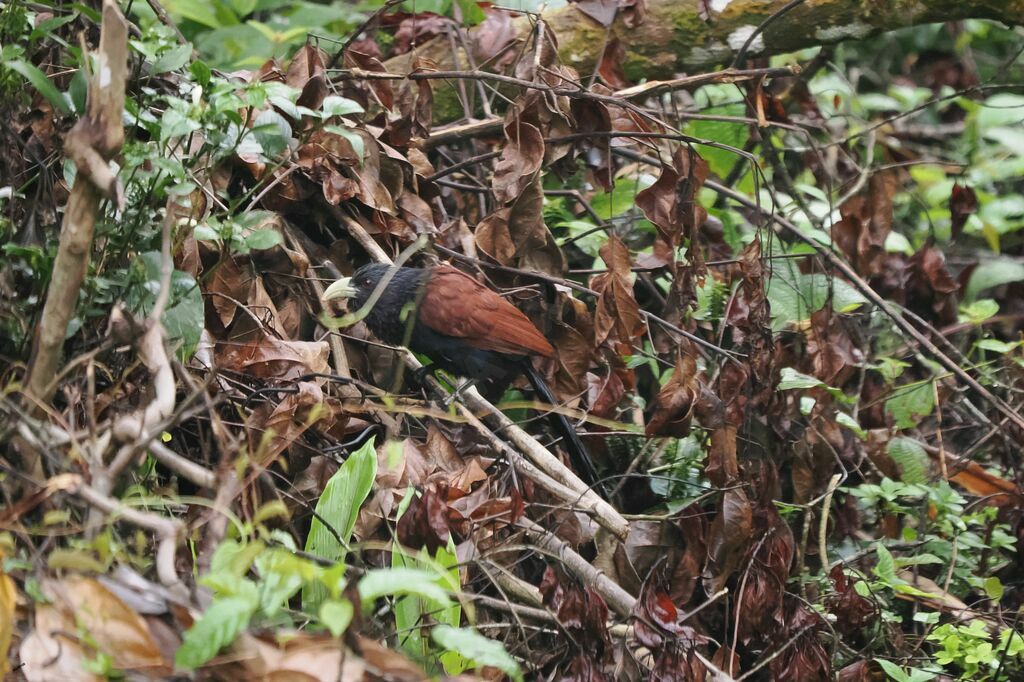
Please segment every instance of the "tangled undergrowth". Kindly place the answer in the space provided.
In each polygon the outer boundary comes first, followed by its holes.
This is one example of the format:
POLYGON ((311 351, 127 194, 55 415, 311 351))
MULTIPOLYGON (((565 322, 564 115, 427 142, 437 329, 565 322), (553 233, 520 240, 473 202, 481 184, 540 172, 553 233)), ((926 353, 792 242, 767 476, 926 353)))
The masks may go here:
POLYGON ((1022 96, 1006 84, 1019 70, 1013 31, 968 21, 954 44, 946 26, 887 42, 859 82, 849 74, 872 48, 854 45, 800 53, 636 90, 611 55, 592 79, 561 63, 550 31, 515 37, 511 11, 475 6, 473 57, 493 70, 444 71, 415 47, 432 39, 467 47, 465 30, 452 19, 386 5, 343 44, 307 40, 291 57, 234 70, 212 67, 185 37, 222 60, 231 35, 143 16, 128 31, 123 147, 106 150, 115 170, 98 203, 81 286, 62 291, 61 224, 75 221, 74 191, 100 177, 65 157, 75 120, 93 117, 90 78, 110 65, 79 50, 79 38, 99 55, 100 15, 82 5, 3 3, 1 79, 0 353, 3 358, 0 453, 0 654, 16 679, 163 678, 190 673, 217 679, 419 679, 435 675, 581 680, 1015 679, 1024 672, 1024 639, 1016 632, 1020 601, 1021 286, 1022 96), (418 266, 446 260, 507 295, 551 341, 557 355, 540 365, 560 404, 544 405, 519 381, 493 406, 451 378, 414 382, 417 360, 372 338, 363 324, 339 326, 340 309, 320 304, 324 287, 364 263, 399 258, 418 266), (605 499, 580 483, 544 415, 553 408, 572 418, 604 480, 605 499), (44 301, 63 294, 70 316, 50 373, 40 371, 44 301), (464 118, 434 106, 455 100, 464 118))

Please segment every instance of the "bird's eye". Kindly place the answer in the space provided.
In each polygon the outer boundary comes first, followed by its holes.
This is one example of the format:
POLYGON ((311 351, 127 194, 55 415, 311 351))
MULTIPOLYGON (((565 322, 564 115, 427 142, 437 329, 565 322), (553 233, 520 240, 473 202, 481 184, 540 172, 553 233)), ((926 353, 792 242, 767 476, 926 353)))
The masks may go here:
POLYGON ((362 281, 362 285, 367 287, 371 285, 372 283, 371 279, 369 278, 364 278, 362 281))

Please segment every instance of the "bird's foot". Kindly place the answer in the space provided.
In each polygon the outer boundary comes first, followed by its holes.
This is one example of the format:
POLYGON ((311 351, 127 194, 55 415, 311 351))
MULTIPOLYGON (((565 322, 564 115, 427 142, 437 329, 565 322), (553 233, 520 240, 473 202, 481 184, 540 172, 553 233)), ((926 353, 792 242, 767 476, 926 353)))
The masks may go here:
POLYGON ((436 373, 438 369, 434 364, 428 364, 420 367, 412 372, 411 377, 414 383, 423 388, 426 389, 426 384, 425 380, 427 376, 437 378, 436 373))
POLYGON ((448 409, 452 404, 461 399, 463 393, 476 385, 476 382, 472 380, 465 380, 457 385, 451 394, 446 397, 443 403, 445 409, 448 409))

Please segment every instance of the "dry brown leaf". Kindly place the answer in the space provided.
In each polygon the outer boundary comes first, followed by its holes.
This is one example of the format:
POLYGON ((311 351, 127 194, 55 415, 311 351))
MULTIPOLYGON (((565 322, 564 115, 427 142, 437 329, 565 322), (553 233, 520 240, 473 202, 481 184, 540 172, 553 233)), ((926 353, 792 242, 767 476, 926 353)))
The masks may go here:
POLYGON ((247 266, 243 266, 232 256, 227 256, 214 266, 205 287, 206 293, 211 294, 211 302, 224 328, 228 328, 234 319, 237 311, 238 305, 246 301, 252 280, 252 274, 247 266))
POLYGON ((257 378, 286 380, 313 373, 323 373, 327 371, 330 348, 326 341, 314 342, 281 340, 265 335, 244 344, 218 343, 215 352, 218 367, 234 372, 245 373, 257 378))
POLYGON ((600 249, 600 253, 609 268, 609 272, 593 277, 590 287, 599 293, 594 319, 595 346, 611 341, 629 348, 633 340, 639 337, 645 331, 645 324, 640 314, 640 309, 634 297, 629 250, 614 234, 600 249))
POLYGON ((246 428, 249 438, 250 451, 262 466, 267 466, 296 441, 308 429, 330 413, 324 408, 324 397, 319 385, 308 381, 303 381, 296 384, 297 392, 286 394, 279 404, 265 403, 252 412, 246 422, 246 428))
MULTIPOLYGON (((15 611, 17 599, 17 592, 13 580, 0 567, 0 678, 7 674, 8 669, 8 656, 14 630, 15 620, 15 611)), ((0 551, 0 561, 4 560, 4 553, 0 551)))
POLYGON ((169 673, 172 667, 163 657, 144 619, 97 580, 82 576, 69 576, 61 580, 48 583, 44 588, 54 599, 55 604, 63 609, 66 617, 72 619, 87 631, 100 650, 111 656, 115 667, 124 670, 146 671, 155 674, 169 673))
POLYGON ((73 622, 69 623, 55 607, 47 605, 37 605, 34 620, 34 630, 22 641, 19 653, 22 666, 20 671, 28 682, 103 682, 104 678, 87 671, 85 667, 85 662, 91 658, 74 637, 75 627, 73 622))

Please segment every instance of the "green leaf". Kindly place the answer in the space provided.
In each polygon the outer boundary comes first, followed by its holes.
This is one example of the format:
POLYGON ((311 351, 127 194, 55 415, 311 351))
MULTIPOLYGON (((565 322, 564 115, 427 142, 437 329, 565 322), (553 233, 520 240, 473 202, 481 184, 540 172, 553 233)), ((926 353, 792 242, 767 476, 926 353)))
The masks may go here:
MULTIPOLYGON (((733 147, 742 148, 749 135, 747 124, 737 122, 698 120, 691 123, 687 132, 695 137, 733 147)), ((728 175, 737 162, 747 163, 747 161, 735 153, 721 148, 702 145, 698 148, 700 155, 707 161, 712 172, 722 178, 728 175)), ((700 112, 704 114, 741 117, 745 115, 745 105, 741 103, 708 108, 700 112)))
POLYGON ((895 389, 891 397, 886 400, 885 410, 893 416, 898 429, 907 429, 915 427, 921 419, 931 414, 934 408, 934 390, 931 382, 924 382, 895 389))
POLYGON ((461 13, 462 22, 467 25, 474 26, 484 21, 487 16, 475 0, 455 0, 461 13))
POLYGON ((432 631, 432 637, 437 644, 448 650, 457 652, 463 657, 475 663, 477 667, 487 666, 497 668, 514 680, 521 681, 523 677, 518 664, 507 652, 501 643, 490 639, 482 635, 472 628, 457 628, 443 624, 435 627, 432 631))
POLYGON ((1021 345, 1020 341, 1010 343, 1001 341, 997 339, 982 339, 975 343, 976 348, 993 352, 1000 354, 1005 354, 1012 351, 1021 345))
POLYGON ((256 557, 266 549, 262 540, 243 544, 236 540, 228 539, 221 542, 217 548, 211 560, 210 574, 225 573, 235 577, 242 577, 247 573, 256 557))
POLYGON ((836 423, 847 428, 857 435, 862 440, 867 438, 867 433, 853 417, 845 412, 837 411, 835 417, 836 423))
MULTIPOLYGON (((316 517, 312 520, 305 548, 308 553, 333 561, 343 562, 360 507, 371 490, 376 475, 377 461, 373 438, 357 451, 351 455, 327 483, 316 507, 316 517), (325 521, 331 523, 337 537, 324 525, 325 521)), ((302 596, 303 608, 309 612, 316 612, 319 605, 327 596, 326 586, 314 582, 304 587, 302 596)))
POLYGON ((252 232, 245 237, 245 243, 248 248, 252 250, 264 250, 272 248, 282 243, 283 239, 281 234, 276 229, 259 229, 252 232))
POLYGON ((988 576, 983 582, 983 588, 987 596, 992 600, 996 602, 1000 601, 1004 593, 1004 587, 998 577, 994 576, 988 576))
POLYGON ((342 116, 359 113, 364 113, 363 107, 358 103, 350 99, 340 96, 332 95, 324 98, 321 108, 324 120, 336 116, 342 116))
POLYGON ((821 388, 825 390, 837 400, 844 403, 851 404, 857 399, 846 395, 839 389, 828 385, 814 377, 801 373, 790 367, 782 368, 780 378, 780 382, 777 386, 778 390, 789 390, 798 389, 821 388))
POLYGON ((64 95, 59 91, 42 71, 27 61, 20 59, 15 59, 4 62, 4 66, 18 73, 27 79, 33 87, 40 92, 55 109, 65 114, 71 113, 70 105, 64 95))
POLYGON ((205 62, 197 59, 191 62, 189 69, 192 75, 200 86, 205 88, 209 85, 212 75, 212 68, 205 62))
POLYGON ((889 441, 887 448, 887 454, 899 465, 901 473, 901 480, 906 483, 914 485, 920 485, 928 483, 928 456, 923 447, 916 441, 910 438, 898 437, 889 441))
POLYGON ((321 569, 310 561, 285 549, 275 548, 258 556, 254 562, 261 579, 257 585, 260 597, 260 609, 269 617, 274 616, 300 588, 305 583, 315 581, 319 576, 321 569))
POLYGON ((354 608, 351 602, 346 599, 332 600, 334 599, 328 599, 321 604, 318 615, 321 622, 331 633, 335 637, 340 637, 343 632, 347 629, 353 618, 354 612, 354 608))
POLYGON ((385 568, 368 570, 358 583, 358 590, 364 605, 372 604, 378 598, 389 595, 412 595, 437 602, 442 607, 448 607, 452 603, 447 592, 439 583, 442 577, 430 571, 411 568, 385 568))
POLYGON ((803 389, 827 386, 823 382, 816 378, 799 372, 790 367, 782 368, 779 385, 778 383, 777 390, 803 389))
POLYGON ((980 263, 972 272, 965 290, 965 300, 972 301, 981 292, 1003 284, 1024 280, 1024 264, 1008 259, 995 259, 980 263))
POLYGON ((228 597, 214 602, 198 621, 185 633, 182 644, 175 656, 175 665, 188 670, 194 670, 210 660, 224 647, 233 642, 239 633, 247 627, 257 605, 244 597, 228 597))
MULTIPOLYGON (((171 274, 171 288, 169 301, 161 318, 168 340, 178 347, 178 358, 184 361, 188 360, 198 344, 205 321, 202 294, 195 280, 190 274, 175 270, 171 274)), ((148 315, 156 301, 161 281, 161 255, 158 251, 140 254, 133 266, 133 278, 136 285, 130 288, 126 296, 126 302, 131 310, 137 314, 148 315)))
POLYGON ((641 191, 651 186, 655 181, 655 176, 644 174, 637 178, 621 178, 613 186, 611 191, 595 195, 591 201, 591 206, 599 217, 603 220, 608 220, 625 213, 634 207, 636 195, 641 191))
POLYGON ((991 299, 981 299, 967 305, 961 305, 960 310, 960 320, 968 322, 972 324, 977 325, 994 316, 999 313, 999 304, 995 301, 991 299))
POLYGON ((209 2, 205 0, 165 0, 165 5, 170 12, 213 29, 239 24, 239 18, 225 2, 209 2))
MULTIPOLYGON (((396 633, 397 631, 401 648, 416 660, 425 660, 430 654, 428 638, 424 635, 422 625, 425 621, 424 616, 429 616, 435 622, 458 626, 461 621, 462 607, 456 602, 446 608, 431 600, 423 600, 416 596, 406 596, 395 600, 394 607, 396 633)), ((448 547, 439 547, 433 559, 422 549, 417 556, 411 556, 396 542, 392 551, 392 566, 396 568, 417 568, 434 573, 438 582, 452 592, 457 592, 461 586, 458 560, 453 542, 450 537, 448 547)), ((455 654, 441 661, 447 673, 454 675, 466 670, 466 664, 455 654)), ((411 489, 399 506, 398 518, 404 514, 412 500, 415 490, 411 489)))
POLYGON ((790 324, 804 321, 827 304, 831 292, 833 309, 839 312, 851 312, 866 303, 866 299, 848 283, 837 278, 830 278, 823 273, 801 274, 793 261, 788 259, 780 263, 776 262, 767 289, 767 294, 773 319, 772 326, 773 331, 780 331, 790 324))
POLYGON ((157 75, 177 70, 187 63, 191 57, 193 48, 190 42, 182 45, 178 45, 166 51, 162 54, 153 62, 152 69, 152 75, 157 75))
POLYGON ((875 547, 877 562, 873 570, 874 574, 890 586, 897 583, 904 582, 895 576, 895 561, 892 555, 886 547, 880 543, 876 542, 875 547))
POLYGON ((258 115, 252 128, 252 133, 261 146, 266 157, 272 159, 288 148, 292 135, 292 128, 288 121, 276 111, 266 110, 258 115))
POLYGON ((231 6, 238 17, 246 17, 254 11, 257 5, 257 0, 229 0, 231 6))
POLYGON ((41 22, 34 27, 29 37, 29 42, 52 35, 56 29, 77 19, 79 15, 76 11, 64 15, 52 17, 41 22))

